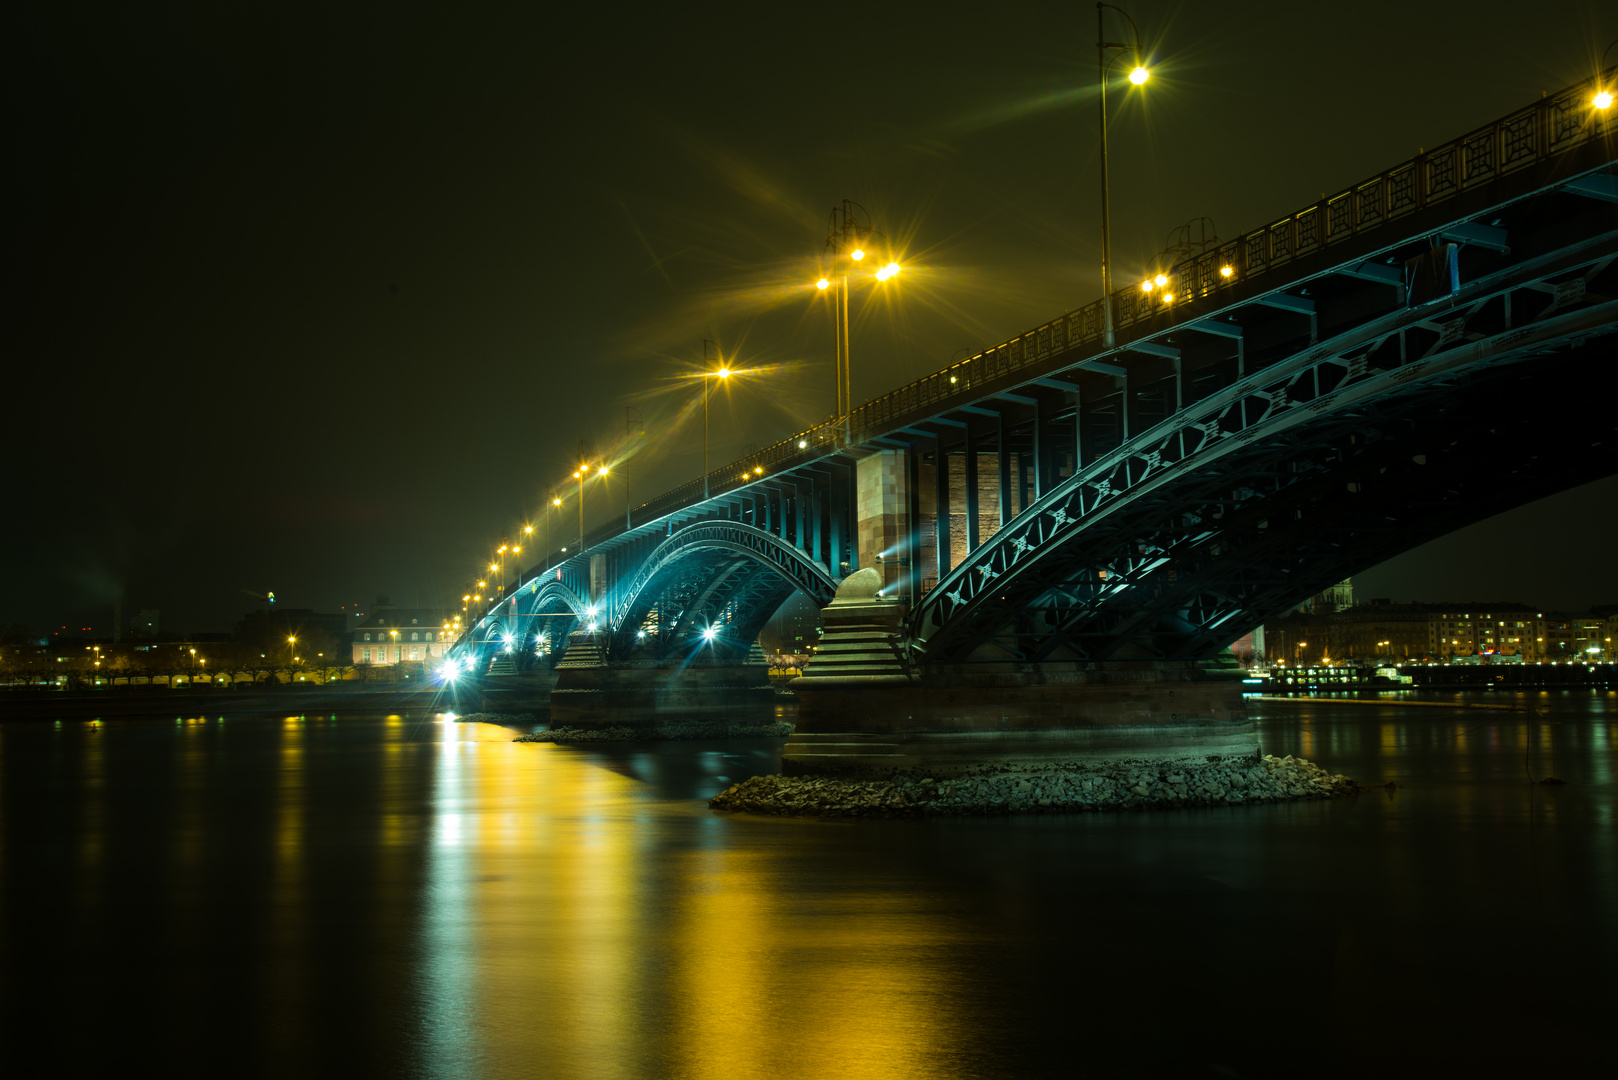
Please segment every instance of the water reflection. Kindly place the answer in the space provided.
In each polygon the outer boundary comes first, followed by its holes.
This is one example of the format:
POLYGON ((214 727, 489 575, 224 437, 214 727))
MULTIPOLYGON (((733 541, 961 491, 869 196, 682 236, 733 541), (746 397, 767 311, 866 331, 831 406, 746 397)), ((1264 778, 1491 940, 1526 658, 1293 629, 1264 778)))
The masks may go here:
POLYGON ((260 1005, 269 1023, 260 1033, 260 1054, 277 1069, 293 1070, 307 1052, 306 997, 304 990, 308 975, 307 923, 311 914, 305 878, 306 776, 305 766, 306 720, 301 716, 286 716, 280 720, 273 796, 274 816, 270 853, 269 913, 261 943, 265 975, 260 1005))
POLYGON ((1523 713, 1267 702, 1260 726, 1270 752, 1308 755, 1377 788, 1355 801, 1173 813, 852 825, 713 816, 701 801, 731 780, 775 769, 780 743, 616 744, 595 750, 512 743, 510 730, 420 715, 203 719, 0 728, 0 1015, 70 1049, 67 1065, 115 1066, 48 1005, 78 993, 120 1002, 101 1019, 106 1047, 129 1046, 157 1030, 176 1047, 174 1072, 205 1074, 247 1049, 268 1076, 305 1071, 443 1077, 1067 1077, 1078 1059, 1100 1075, 1262 1075, 1231 1031, 1319 1032, 1346 1061, 1367 1060, 1386 1030, 1464 1061, 1454 1033, 1509 1008, 1527 1034, 1554 1024, 1570 1053, 1603 1028, 1591 1002, 1533 988, 1618 961, 1618 862, 1613 823, 1616 698, 1560 695, 1539 722, 1523 713), (1501 979, 1501 924, 1533 926, 1524 978, 1501 979), (1568 780, 1560 789, 1528 784, 1524 765, 1568 780))

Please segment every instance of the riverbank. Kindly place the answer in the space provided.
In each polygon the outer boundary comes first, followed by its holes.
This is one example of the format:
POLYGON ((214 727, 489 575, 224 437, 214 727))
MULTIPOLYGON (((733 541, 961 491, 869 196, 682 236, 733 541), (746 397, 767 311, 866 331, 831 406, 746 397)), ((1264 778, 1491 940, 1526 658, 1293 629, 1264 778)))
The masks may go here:
POLYGON ((1345 797, 1361 790, 1354 781, 1301 758, 1264 756, 1258 759, 1213 762, 1195 767, 1138 761, 1089 767, 1075 764, 1048 768, 992 768, 976 774, 945 780, 909 777, 875 782, 806 777, 756 776, 731 786, 709 802, 710 809, 773 816, 843 817, 907 817, 1062 813, 1203 807, 1345 797))
MULTIPOLYGON (((792 734, 794 725, 784 720, 763 724, 720 722, 669 722, 643 727, 614 727, 603 729, 556 728, 539 731, 517 737, 514 742, 547 742, 561 744, 582 744, 633 741, 670 741, 736 738, 784 738, 792 734)), ((481 714, 474 714, 461 719, 473 719, 481 714)))
POLYGON ((269 689, 261 684, 240 689, 199 687, 170 690, 166 687, 75 691, 11 691, 0 693, 0 722, 134 718, 158 715, 191 715, 226 712, 234 716, 335 711, 419 711, 451 708, 449 696, 441 689, 429 687, 386 689, 354 683, 296 684, 269 689))

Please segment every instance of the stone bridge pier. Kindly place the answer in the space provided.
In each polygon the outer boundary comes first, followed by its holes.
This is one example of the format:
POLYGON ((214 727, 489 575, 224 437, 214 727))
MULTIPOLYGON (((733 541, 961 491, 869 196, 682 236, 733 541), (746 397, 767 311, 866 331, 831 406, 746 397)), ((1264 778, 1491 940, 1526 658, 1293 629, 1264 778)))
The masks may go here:
POLYGON ((814 660, 791 687, 798 700, 797 724, 783 755, 783 773, 877 779, 907 774, 941 777, 1001 767, 1044 767, 1135 760, 1194 765, 1211 759, 1256 758, 1260 752, 1255 727, 1245 714, 1239 678, 1221 678, 1189 661, 1117 661, 1092 663, 912 666, 905 655, 902 634, 904 605, 877 597, 883 581, 874 570, 850 576, 823 614, 826 630, 814 660))
POLYGON ((776 720, 777 694, 769 681, 767 665, 756 644, 745 658, 728 658, 701 647, 689 655, 661 658, 631 657, 617 661, 607 659, 603 634, 580 630, 573 635, 566 653, 556 669, 557 682, 549 695, 551 727, 595 730, 622 727, 651 729, 659 725, 688 724, 764 725, 776 720))

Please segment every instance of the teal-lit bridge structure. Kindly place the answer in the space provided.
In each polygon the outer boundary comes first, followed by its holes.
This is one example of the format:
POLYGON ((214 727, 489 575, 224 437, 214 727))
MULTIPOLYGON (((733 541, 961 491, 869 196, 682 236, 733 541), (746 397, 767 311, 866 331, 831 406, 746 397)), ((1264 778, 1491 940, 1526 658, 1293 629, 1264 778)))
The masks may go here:
POLYGON ((1267 619, 1360 570, 1479 519, 1618 471, 1618 410, 1609 389, 1618 359, 1618 107, 1597 108, 1594 94, 1618 80, 1614 68, 1165 269, 1163 288, 1126 288, 860 406, 845 418, 807 430, 657 497, 526 570, 465 631, 452 653, 476 667, 507 650, 528 663, 541 639, 558 644, 585 627, 602 662, 670 662, 702 649, 719 658, 744 658, 768 618, 796 591, 824 605, 849 573, 872 566, 903 613, 896 647, 914 668, 1206 659, 1267 619), (1103 304, 1113 305, 1115 341, 1103 340, 1103 304))

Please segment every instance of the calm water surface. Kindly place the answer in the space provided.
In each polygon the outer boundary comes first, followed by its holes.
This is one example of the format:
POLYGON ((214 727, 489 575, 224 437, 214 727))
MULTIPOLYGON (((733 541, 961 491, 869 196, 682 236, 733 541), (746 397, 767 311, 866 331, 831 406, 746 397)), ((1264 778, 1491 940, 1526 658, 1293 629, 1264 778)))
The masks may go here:
POLYGON ((1266 750, 1308 756, 1380 789, 1343 802, 1103 815, 846 824, 715 816, 703 801, 737 778, 776 770, 780 743, 724 742, 586 750, 510 742, 515 731, 429 716, 202 717, 0 724, 0 1072, 161 1069, 167 1075, 678 1078, 1410 1075, 1608 1063, 1618 961, 1618 835, 1614 821, 1618 694, 1571 691, 1470 701, 1535 702, 1548 722, 1483 710, 1260 703, 1266 750), (1524 769, 1568 781, 1561 787, 1530 786, 1524 769))

